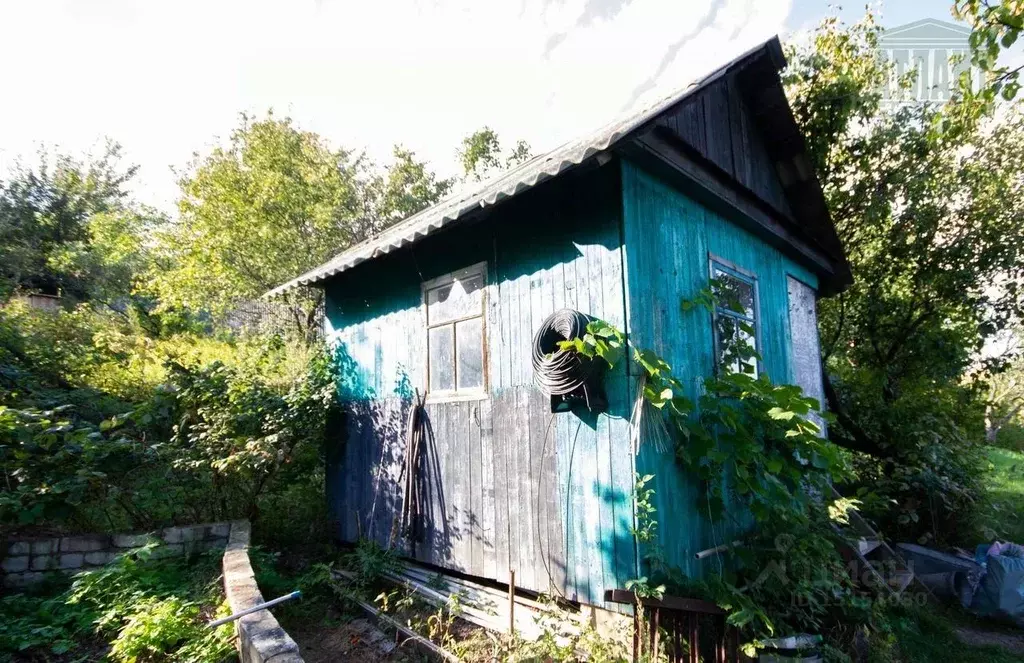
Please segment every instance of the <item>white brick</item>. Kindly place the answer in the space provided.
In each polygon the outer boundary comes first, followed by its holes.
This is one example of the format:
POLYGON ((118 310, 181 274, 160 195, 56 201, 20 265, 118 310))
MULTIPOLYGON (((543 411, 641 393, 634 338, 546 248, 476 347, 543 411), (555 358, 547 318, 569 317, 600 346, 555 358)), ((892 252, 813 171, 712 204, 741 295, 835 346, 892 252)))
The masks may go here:
POLYGON ((29 569, 29 558, 26 554, 25 556, 8 557, 4 559, 0 567, 5 573, 20 573, 29 569))
POLYGON ((3 586, 9 588, 22 588, 40 582, 44 577, 44 573, 32 572, 10 574, 3 576, 3 586))
POLYGON ((84 554, 84 561, 86 565, 97 566, 105 565, 111 562, 117 555, 117 553, 102 551, 98 551, 84 554))
POLYGON ((57 564, 57 560, 56 557, 49 555, 32 556, 31 567, 32 571, 44 571, 56 568, 57 564))
POLYGON ((85 535, 74 537, 65 537, 61 539, 60 548, 62 553, 80 553, 102 550, 108 547, 108 541, 106 536, 100 535, 85 535))
POLYGON ((30 542, 14 542, 9 545, 7 552, 8 556, 13 556, 28 555, 30 552, 30 542))
POLYGON ((33 556, 40 555, 47 555, 58 552, 59 548, 59 539, 49 539, 45 540, 32 541, 31 545, 31 553, 33 556))
POLYGON ((209 529, 207 533, 209 538, 223 538, 225 539, 229 536, 231 527, 230 523, 216 523, 209 526, 209 529))
POLYGON ((112 538, 112 545, 118 548, 136 548, 144 546, 153 538, 151 534, 115 534, 112 538))
POLYGON ((184 551, 184 545, 180 543, 160 545, 153 550, 152 557, 156 559, 182 555, 184 551))
POLYGON ((59 561, 59 569, 78 569, 82 567, 84 562, 84 555, 81 553, 70 553, 66 554, 61 554, 59 561))
POLYGON ((175 527, 171 527, 164 530, 161 537, 165 543, 172 544, 179 544, 185 540, 183 528, 175 527))

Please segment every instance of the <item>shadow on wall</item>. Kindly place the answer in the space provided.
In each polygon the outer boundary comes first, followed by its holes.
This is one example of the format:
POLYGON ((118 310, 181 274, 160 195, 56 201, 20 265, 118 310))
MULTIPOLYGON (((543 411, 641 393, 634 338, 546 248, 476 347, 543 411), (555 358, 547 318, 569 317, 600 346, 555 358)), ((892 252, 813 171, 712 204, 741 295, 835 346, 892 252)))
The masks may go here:
POLYGON ((409 532, 402 532, 408 423, 415 393, 407 372, 400 368, 392 392, 381 398, 368 383, 362 371, 343 343, 339 343, 334 351, 340 407, 338 415, 330 425, 339 432, 328 452, 328 501, 339 524, 339 536, 343 541, 353 542, 361 538, 371 539, 383 546, 396 548, 411 556, 423 557, 424 546, 432 559, 447 559, 451 551, 452 538, 461 534, 453 530, 445 506, 446 502, 434 430, 429 417, 424 415, 424 439, 419 449, 417 481, 422 504, 409 532))
POLYGON ((420 495, 424 496, 422 511, 414 523, 411 539, 412 550, 410 551, 414 557, 423 558, 427 552, 426 558, 432 560, 451 559, 453 537, 461 537, 462 533, 451 528, 451 520, 447 511, 441 468, 434 430, 430 417, 424 412, 425 430, 425 438, 421 450, 419 461, 420 471, 417 478, 420 483, 420 495), (425 552, 420 547, 421 543, 427 547, 425 552))

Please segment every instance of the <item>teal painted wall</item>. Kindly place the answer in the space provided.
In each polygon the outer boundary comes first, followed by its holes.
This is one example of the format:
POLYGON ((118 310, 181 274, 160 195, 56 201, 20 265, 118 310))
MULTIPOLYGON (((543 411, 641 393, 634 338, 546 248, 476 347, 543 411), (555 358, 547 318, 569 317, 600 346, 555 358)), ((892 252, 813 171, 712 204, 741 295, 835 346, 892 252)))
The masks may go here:
POLYGON ((716 565, 714 559, 694 563, 693 552, 726 541, 729 525, 709 522, 699 503, 695 483, 679 471, 672 456, 645 446, 635 458, 629 446, 628 419, 634 390, 624 362, 607 377, 610 412, 598 415, 567 413, 551 416, 547 401, 532 384, 531 338, 542 320, 561 307, 576 308, 627 330, 633 343, 659 351, 696 392, 700 379, 712 371, 711 316, 682 313, 679 302, 707 285, 709 251, 758 275, 760 346, 766 372, 776 381, 790 380, 787 273, 815 286, 813 275, 758 238, 629 163, 615 162, 597 170, 558 178, 498 207, 484 223, 458 227, 343 273, 327 283, 327 333, 344 371, 339 392, 349 407, 344 446, 335 453, 328 472, 328 497, 344 541, 369 535, 387 544, 401 503, 399 478, 404 450, 405 417, 412 390, 425 384, 425 320, 420 287, 423 281, 486 260, 488 398, 480 401, 427 405, 435 440, 430 471, 433 535, 416 547, 400 542, 407 554, 437 565, 505 582, 514 568, 519 586, 599 605, 606 589, 619 588, 636 575, 632 498, 634 471, 654 474, 660 536, 669 561, 695 577, 716 565))
POLYGON ((598 170, 572 175, 539 187, 497 208, 485 223, 458 227, 344 273, 326 283, 327 335, 344 370, 339 392, 351 412, 346 427, 347 442, 329 468, 328 493, 344 541, 370 535, 386 544, 394 514, 401 511, 401 494, 395 489, 405 442, 403 417, 413 389, 425 386, 425 321, 420 288, 421 282, 481 261, 487 261, 486 315, 489 398, 480 402, 430 404, 427 408, 436 440, 432 467, 434 537, 410 552, 423 561, 505 582, 512 567, 520 586, 594 604, 601 603, 605 589, 621 587, 636 574, 635 551, 631 534, 633 458, 628 447, 629 396, 624 365, 608 376, 609 413, 600 415, 551 414, 549 403, 534 386, 531 359, 532 337, 542 320, 561 307, 575 308, 624 327, 625 303, 619 166, 611 164, 598 170))
MULTIPOLYGON (((763 358, 762 369, 776 382, 791 382, 787 275, 791 275, 816 288, 817 281, 814 275, 735 223, 701 206, 683 193, 627 162, 622 163, 623 214, 628 296, 628 330, 633 344, 659 352, 691 389, 690 396, 696 398, 702 378, 713 371, 713 343, 711 317, 705 310, 682 312, 680 302, 693 296, 709 282, 709 253, 757 275, 759 306, 759 350, 763 358)), ((737 523, 710 522, 698 494, 696 481, 679 470, 670 452, 659 453, 650 445, 643 445, 637 459, 637 471, 643 474, 654 474, 655 502, 661 542, 668 561, 694 577, 718 566, 716 559, 693 560, 694 552, 727 542, 737 523)), ((740 523, 746 518, 733 514, 740 523)))

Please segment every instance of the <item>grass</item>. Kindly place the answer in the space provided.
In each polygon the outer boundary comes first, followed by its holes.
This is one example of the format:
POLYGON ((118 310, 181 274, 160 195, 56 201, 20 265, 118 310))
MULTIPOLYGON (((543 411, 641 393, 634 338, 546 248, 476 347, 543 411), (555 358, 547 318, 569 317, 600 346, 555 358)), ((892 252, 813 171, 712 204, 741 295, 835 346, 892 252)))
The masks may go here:
POLYGON ((998 539, 1011 541, 1024 544, 1024 453, 993 447, 986 447, 986 453, 991 464, 991 468, 985 480, 989 496, 989 502, 982 521, 985 535, 988 540, 998 539))
POLYGON ((1021 657, 1000 647, 971 645, 961 642, 954 633, 954 625, 970 626, 978 623, 973 618, 958 611, 928 608, 896 613, 891 620, 890 648, 883 646, 874 652, 869 660, 880 662, 899 661, 903 663, 936 663, 940 661, 955 661, 959 663, 1020 663, 1021 657))

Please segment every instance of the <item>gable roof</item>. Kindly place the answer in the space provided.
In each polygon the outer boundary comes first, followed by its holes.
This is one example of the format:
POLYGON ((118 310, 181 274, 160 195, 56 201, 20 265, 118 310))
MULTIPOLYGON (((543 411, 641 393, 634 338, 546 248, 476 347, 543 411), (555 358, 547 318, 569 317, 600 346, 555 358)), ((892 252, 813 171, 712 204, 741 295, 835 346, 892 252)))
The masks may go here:
MULTIPOLYGON (((269 291, 265 296, 272 297, 302 286, 312 286, 360 264, 410 245, 459 221, 471 214, 494 206, 586 163, 608 157, 611 150, 650 128, 658 118, 719 79, 755 60, 769 58, 775 73, 785 65, 781 45, 775 37, 743 54, 683 89, 641 110, 621 118, 595 131, 570 141, 547 153, 533 158, 506 172, 460 191, 394 225, 372 238, 346 249, 327 262, 269 291)), ((836 246, 839 242, 828 215, 820 188, 816 186, 815 215, 824 214, 824 219, 816 219, 815 225, 825 224, 836 246)), ((842 254, 838 258, 846 272, 840 276, 840 287, 849 281, 845 258, 842 254)), ((786 106, 787 117, 779 121, 796 125, 786 106)))

